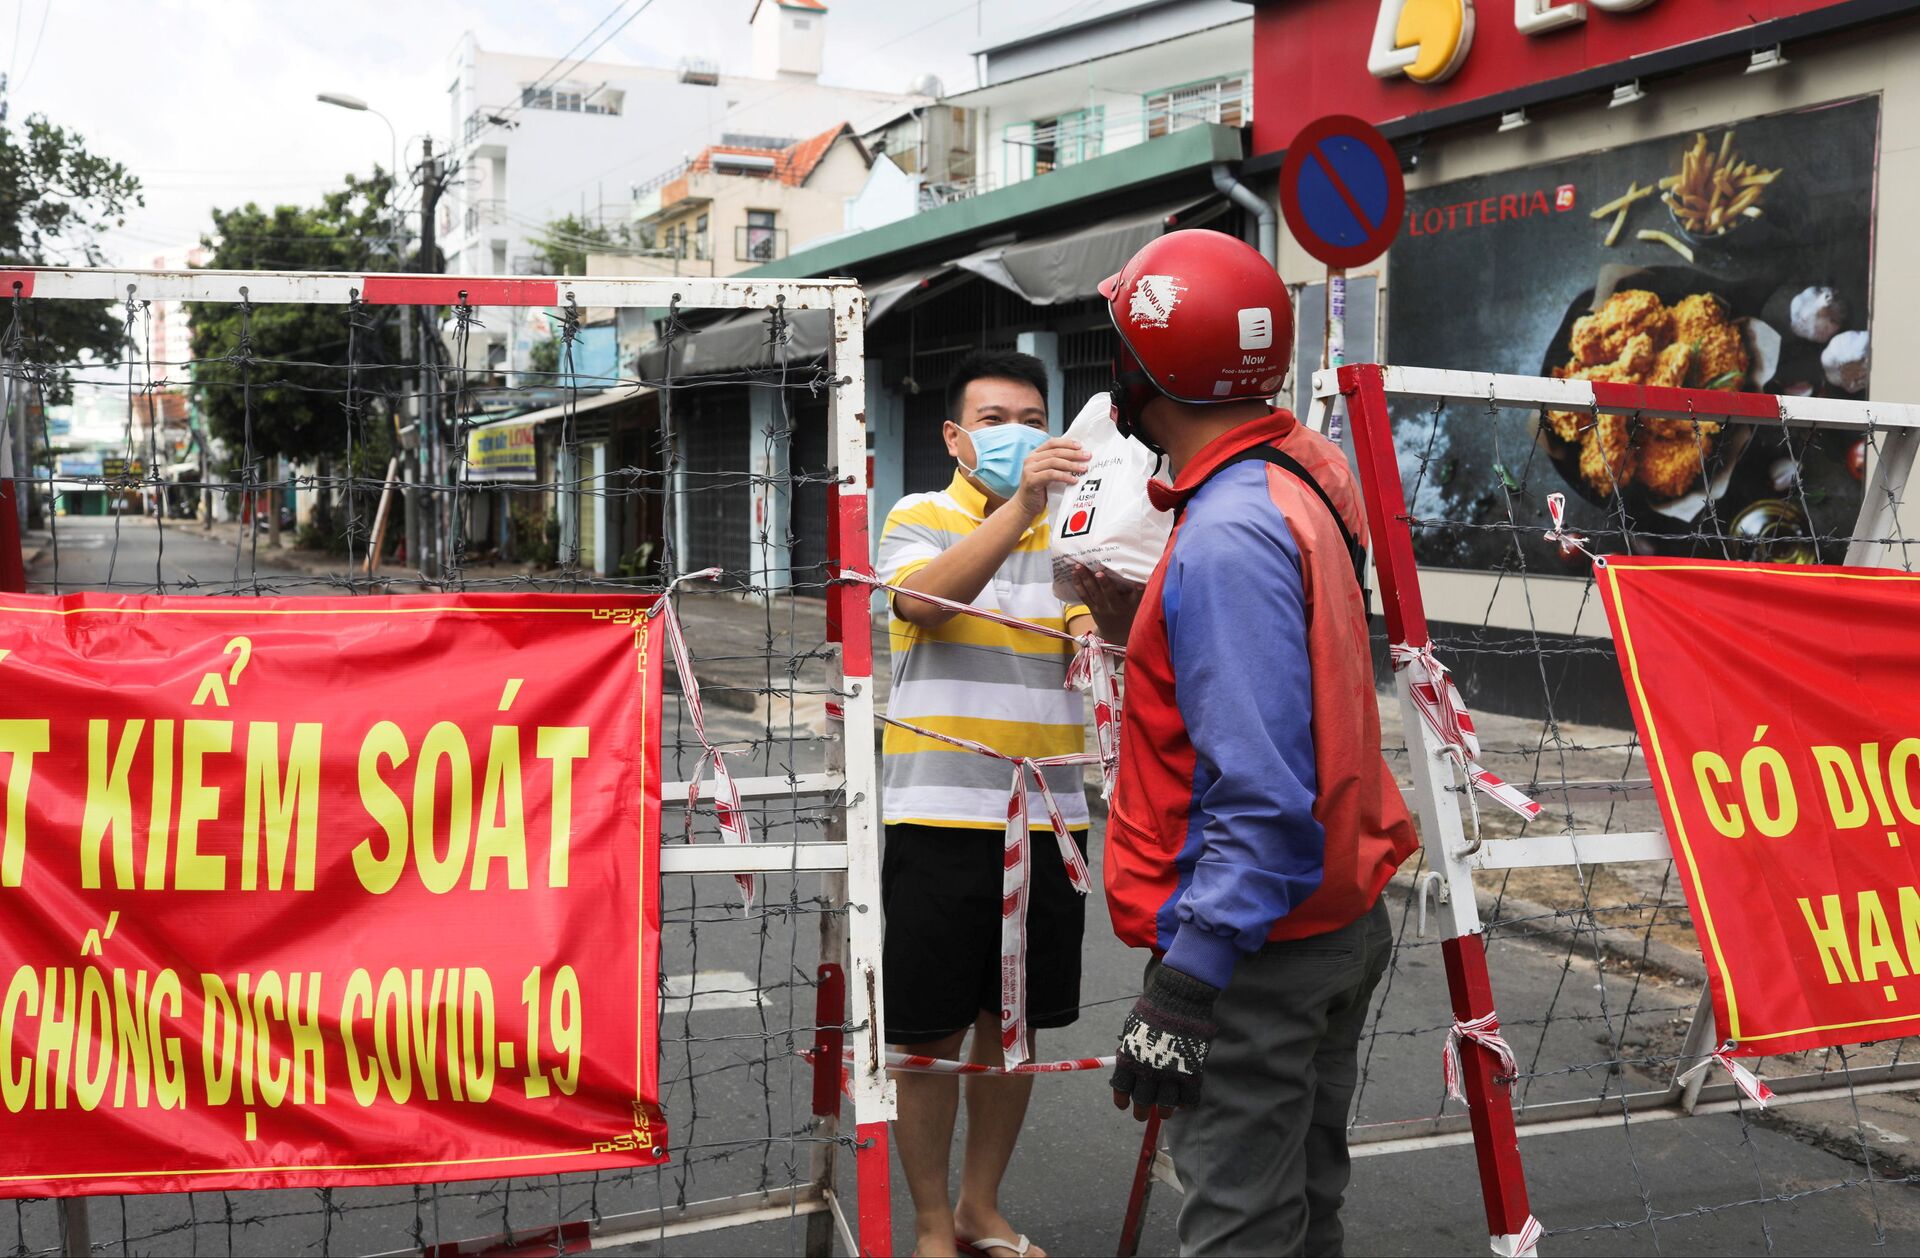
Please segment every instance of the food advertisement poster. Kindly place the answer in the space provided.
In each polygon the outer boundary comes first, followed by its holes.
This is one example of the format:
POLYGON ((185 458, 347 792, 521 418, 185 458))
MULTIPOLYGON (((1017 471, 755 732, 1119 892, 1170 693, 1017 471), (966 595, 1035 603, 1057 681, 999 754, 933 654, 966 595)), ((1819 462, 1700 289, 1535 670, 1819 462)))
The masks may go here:
MULTIPOLYGON (((1660 138, 1535 166, 1408 191, 1406 225, 1390 256, 1386 360, 1397 365, 1846 398, 1869 397, 1871 278, 1879 117, 1878 98, 1863 98, 1660 138)), ((1853 435, 1511 408, 1433 407, 1407 401, 1395 404, 1395 432, 1422 564, 1473 569, 1513 567, 1574 572, 1579 565, 1523 526, 1546 522, 1546 495, 1566 494, 1569 524, 1605 552, 1801 563, 1840 562, 1860 506, 1865 445, 1853 435)))
POLYGON ((0 751, 0 1197, 403 1183, 561 1173, 659 1164, 666 1158, 657 1071, 660 629, 647 597, 521 594, 242 599, 84 594, 0 597, 0 680, 8 694, 0 751))

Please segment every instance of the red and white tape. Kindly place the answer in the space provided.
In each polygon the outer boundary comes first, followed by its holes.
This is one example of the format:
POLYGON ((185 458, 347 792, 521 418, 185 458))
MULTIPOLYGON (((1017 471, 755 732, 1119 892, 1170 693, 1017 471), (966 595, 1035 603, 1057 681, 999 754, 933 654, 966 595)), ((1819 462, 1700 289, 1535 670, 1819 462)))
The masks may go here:
MULTIPOLYGON (((686 814, 686 839, 690 844, 702 777, 710 766, 713 772, 716 819, 723 842, 731 844, 751 843, 751 834, 738 787, 726 764, 725 754, 715 746, 706 733, 702 697, 683 629, 670 597, 672 588, 654 606, 665 618, 665 630, 695 735, 704 751, 689 780, 686 814)), ((753 908, 757 882, 752 874, 735 874, 746 910, 753 908)), ((716 567, 685 574, 674 582, 719 578, 723 570, 716 567)))
MULTIPOLYGON (((968 1076, 1022 1076, 1106 1070, 1112 1068, 1117 1060, 1115 1056, 1086 1057, 1042 1062, 1031 1062, 1008 1066, 991 1066, 983 1064, 942 1059, 890 1050, 885 1055, 886 1068, 894 1072, 968 1076)), ((799 1055, 810 1061, 817 1061, 818 1055, 814 1050, 805 1050, 799 1055)), ((853 1060, 853 1052, 849 1048, 843 1055, 845 1061, 853 1060)))
POLYGON ((1544 533, 1544 540, 1558 543, 1564 558, 1576 553, 1583 554, 1597 567, 1605 567, 1606 559, 1589 549, 1584 536, 1566 528, 1565 523, 1566 498, 1564 494, 1556 492, 1548 495, 1547 506, 1553 527, 1544 533))
POLYGON ((1443 1049, 1443 1076, 1448 1098, 1465 1101, 1460 1043, 1464 1041, 1475 1043, 1495 1054, 1500 1063, 1503 1074, 1510 1076, 1517 1072, 1517 1064, 1509 1045, 1499 1033, 1498 1013, 1490 1013, 1479 1018, 1455 1022, 1449 1031, 1443 1049))
MULTIPOLYGON (((1473 723, 1447 669, 1437 661, 1430 643, 1415 647, 1404 643, 1391 646, 1390 653, 1395 671, 1406 670, 1410 673, 1409 691, 1423 719, 1441 741, 1448 755, 1459 762, 1471 786, 1529 821, 1537 817, 1542 810, 1538 803, 1477 763, 1480 751, 1473 723)), ((1470 791, 1468 798, 1477 834, 1478 810, 1470 791)))
POLYGON ((1085 685, 1093 705, 1096 741, 1102 775, 1102 799, 1110 799, 1117 774, 1122 697, 1118 675, 1114 665, 1116 655, 1123 657, 1125 652, 1110 646, 1093 633, 1078 639, 1079 648, 1070 664, 1067 679, 1068 687, 1085 685))
POLYGON ((1108 642, 1093 633, 1078 636, 958 601, 889 584, 870 575, 848 572, 841 579, 899 595, 905 595, 957 613, 1076 645, 1076 652, 1068 667, 1065 688, 1087 687, 1093 701, 1096 739, 1103 782, 1102 798, 1109 798, 1117 769, 1121 705, 1121 693, 1114 662, 1125 658, 1125 648, 1108 642))
POLYGON ((1001 943, 1002 1053, 1010 1065, 1026 1061, 1027 1043, 1025 992, 1026 920, 1031 869, 1028 794, 1024 783, 1030 774, 1040 794, 1070 882, 1082 895, 1092 892, 1091 876, 1042 771, 1049 767, 1095 763, 1097 756, 1086 752, 1047 757, 1015 757, 975 741, 883 716, 881 722, 911 733, 1014 765, 1003 848, 1003 892, 1001 943))
POLYGON ((1725 1045, 1683 1072, 1675 1080, 1683 1089, 1713 1065, 1718 1064, 1727 1072, 1743 1095, 1760 1107, 1765 1107, 1774 1095, 1772 1089, 1760 1078, 1730 1055, 1731 1045, 1725 1045))
POLYGON ((1538 1244, 1544 1233, 1544 1228, 1534 1216, 1529 1214, 1519 1231, 1512 1234, 1492 1238, 1492 1252, 1502 1258, 1529 1258, 1536 1254, 1538 1244))

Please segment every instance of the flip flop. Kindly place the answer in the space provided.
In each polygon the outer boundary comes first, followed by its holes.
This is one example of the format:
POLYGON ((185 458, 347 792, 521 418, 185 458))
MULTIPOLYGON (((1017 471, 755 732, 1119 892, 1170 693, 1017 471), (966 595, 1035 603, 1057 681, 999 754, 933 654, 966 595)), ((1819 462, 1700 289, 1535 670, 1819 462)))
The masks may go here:
POLYGON ((1015 1241, 997 1237, 982 1237, 970 1240, 955 1235, 956 1245, 963 1253, 981 1258, 989 1258, 989 1251, 996 1249, 1010 1249, 1020 1258, 1024 1258, 1031 1246, 1031 1240, 1023 1233, 1015 1241))

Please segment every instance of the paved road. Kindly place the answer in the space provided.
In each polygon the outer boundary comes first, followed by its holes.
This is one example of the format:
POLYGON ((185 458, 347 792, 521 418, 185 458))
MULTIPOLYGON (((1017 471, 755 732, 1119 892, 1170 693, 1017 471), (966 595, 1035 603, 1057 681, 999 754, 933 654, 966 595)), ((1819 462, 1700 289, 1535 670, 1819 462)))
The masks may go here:
POLYGON ((241 547, 237 556, 235 542, 214 536, 193 521, 170 521, 158 526, 151 518, 60 517, 41 539, 42 548, 28 575, 31 590, 46 593, 109 589, 125 593, 153 593, 163 585, 167 592, 214 593, 253 593, 257 582, 276 593, 322 593, 319 585, 278 564, 263 534, 254 546, 241 547))
MULTIPOLYGON (((411 1245, 416 1219, 429 1241, 486 1235, 581 1215, 591 1199, 605 1215, 785 1184, 806 1167, 809 1078, 789 1052, 810 1039, 811 993, 803 981, 817 962, 817 881, 765 878, 761 915, 744 919, 729 879, 669 880, 662 969, 676 981, 663 1034, 663 1064, 677 1166, 622 1181, 450 1186, 439 1190, 383 1189, 105 1199, 92 1204, 94 1238, 111 1252, 161 1253, 377 1252, 411 1245)), ((1881 1228, 1892 1252, 1920 1252, 1920 1194, 1909 1184, 1862 1185, 1865 1168, 1782 1132, 1723 1116, 1622 1123, 1615 1108, 1610 1126, 1582 1133, 1529 1136, 1523 1143, 1535 1211, 1551 1230, 1576 1229, 1549 1239, 1551 1253, 1828 1253, 1866 1248, 1881 1228)), ((1544 1072, 1529 1084, 1529 1102, 1618 1093, 1622 1082, 1603 1063, 1665 1041, 1698 993, 1597 969, 1579 953, 1513 937, 1489 946, 1501 1012, 1525 1070, 1544 1072), (1601 1015, 1603 997, 1614 1028, 1630 1002, 1636 1013, 1621 1052, 1601 1015)), ((1043 1078, 1002 1205, 1009 1217, 1055 1254, 1106 1253, 1116 1240, 1139 1135, 1132 1119, 1111 1109, 1100 1076, 1043 1078)), ((1347 1208, 1350 1251, 1365 1254, 1486 1253, 1473 1150, 1459 1145, 1358 1158, 1347 1208)), ((1439 952, 1408 929, 1369 1041, 1358 1119, 1368 1125, 1427 1117, 1441 1108, 1440 1045, 1449 1018, 1439 952)), ((104 585, 132 591, 159 579, 224 590, 232 581, 233 552, 183 525, 165 530, 126 521, 114 550, 111 521, 62 521, 61 589, 104 585)), ((1083 1020, 1042 1040, 1043 1057, 1106 1053, 1137 986, 1140 958, 1115 946, 1098 896, 1089 909, 1083 1020)), ((632 1253, 773 1254, 798 1252, 805 1224, 787 1219, 737 1230, 626 1247, 632 1253)), ((1157 1187, 1141 1252, 1172 1253, 1177 1192, 1157 1187)), ((771 746, 747 772, 803 771, 818 762, 817 742, 771 746)), ((30 1253, 56 1244, 52 1205, 21 1206, 17 1233, 30 1253)), ((763 835, 814 837, 816 814, 792 807, 761 811, 763 835)), ((766 733, 748 712, 711 709, 714 736, 738 746, 766 733)), ((261 585, 291 591, 314 588, 263 561, 261 585)), ((895 1175, 896 1237, 907 1243, 908 1201, 895 1175)), ((32 569, 36 589, 52 587, 50 555, 32 569)), ((1883 1158, 1903 1150, 1876 1137, 1866 1153, 1883 1158)))

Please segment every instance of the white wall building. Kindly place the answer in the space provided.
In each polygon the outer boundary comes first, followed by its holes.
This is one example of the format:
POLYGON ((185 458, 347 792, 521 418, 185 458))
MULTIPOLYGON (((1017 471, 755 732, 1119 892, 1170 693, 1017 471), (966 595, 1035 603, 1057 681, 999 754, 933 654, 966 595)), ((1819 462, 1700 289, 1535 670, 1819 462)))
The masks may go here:
POLYGON ((861 133, 877 157, 865 187, 848 201, 843 225, 848 233, 876 228, 939 205, 1003 188, 1205 123, 1244 128, 1252 122, 1252 22, 1247 5, 1236 0, 1130 0, 1089 16, 990 45, 975 52, 983 87, 942 97, 935 107, 905 111, 861 133))
MULTIPOLYGON (((688 62, 674 69, 589 61, 570 65, 546 56, 486 51, 468 33, 453 52, 449 106, 457 180, 442 199, 436 227, 450 273, 485 275, 527 273, 533 268, 531 241, 552 219, 569 213, 609 226, 625 225, 667 183, 681 175, 686 161, 710 145, 727 141, 777 149, 846 121, 856 130, 927 98, 827 84, 818 81, 828 11, 820 0, 754 0, 750 18, 753 72, 751 76, 723 75, 710 63, 688 62)), ((505 366, 507 330, 488 329, 491 360, 505 366)))
POLYGON ((977 50, 982 87, 948 97, 943 103, 968 109, 974 130, 973 148, 983 190, 1003 187, 1205 122, 1244 127, 1252 120, 1252 19, 1248 5, 1234 0, 1143 0, 977 50))
MULTIPOLYGON (((152 299, 145 308, 145 343, 139 348, 153 365, 154 379, 167 378, 183 381, 188 373, 185 365, 192 358, 190 338, 191 328, 185 302, 152 299)), ((182 270, 206 265, 210 251, 197 244, 153 256, 147 260, 146 267, 157 270, 182 270)))

